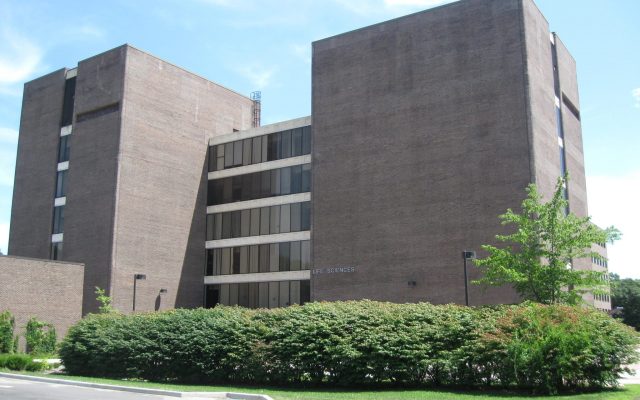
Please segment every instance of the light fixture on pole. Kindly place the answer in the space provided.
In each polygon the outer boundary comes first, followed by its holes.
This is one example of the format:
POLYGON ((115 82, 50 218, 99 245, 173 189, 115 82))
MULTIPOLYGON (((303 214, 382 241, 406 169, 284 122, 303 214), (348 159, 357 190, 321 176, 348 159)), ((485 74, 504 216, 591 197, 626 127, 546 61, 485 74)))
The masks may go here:
POLYGON ((467 262, 467 260, 472 260, 476 258, 476 254, 475 251, 466 250, 462 252, 462 254, 464 261, 464 278, 465 300, 465 305, 467 306, 469 305, 468 286, 467 262))
POLYGON ((135 313, 136 307, 136 297, 137 281, 140 280, 146 280, 146 275, 144 274, 134 274, 134 278, 133 295, 133 310, 135 313))

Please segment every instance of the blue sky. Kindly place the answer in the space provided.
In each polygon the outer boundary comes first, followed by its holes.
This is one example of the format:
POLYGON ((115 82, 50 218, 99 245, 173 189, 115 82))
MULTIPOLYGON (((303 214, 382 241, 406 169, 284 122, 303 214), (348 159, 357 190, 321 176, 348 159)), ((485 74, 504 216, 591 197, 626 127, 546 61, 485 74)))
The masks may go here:
MULTIPOLYGON (((128 43, 242 93, 262 90, 264 124, 310 114, 311 41, 449 2, 440 0, 147 0, 76 1, 3 0, 0 4, 0 249, 6 254, 23 82, 65 66, 74 67, 78 61, 122 44, 128 43)), ((600 226, 615 225, 624 232, 623 240, 610 247, 610 269, 624 276, 640 278, 636 248, 640 243, 640 219, 636 203, 640 197, 640 94, 640 0, 537 0, 537 4, 577 61, 590 213, 600 226)))

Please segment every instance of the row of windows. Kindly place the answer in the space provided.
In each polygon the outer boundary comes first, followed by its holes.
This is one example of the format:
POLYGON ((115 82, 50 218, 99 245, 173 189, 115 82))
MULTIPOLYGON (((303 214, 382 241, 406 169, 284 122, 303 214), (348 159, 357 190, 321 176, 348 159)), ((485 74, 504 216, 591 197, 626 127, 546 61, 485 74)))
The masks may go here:
POLYGON ((595 300, 603 301, 607 301, 606 302, 610 301, 610 295, 606 294, 595 294, 594 297, 595 300))
POLYGON ((67 135, 60 137, 58 153, 58 163, 67 161, 69 160, 70 152, 70 135, 67 135))
POLYGON ((241 246, 207 250, 206 276, 255 273, 307 270, 311 268, 310 253, 310 240, 259 245, 241 246))
POLYGON ((63 170, 65 171, 57 171, 56 186, 55 197, 62 197, 66 196, 66 188, 67 170, 63 170))
POLYGON ((211 285, 206 285, 206 290, 205 307, 210 308, 218 304, 232 306, 236 305, 249 308, 273 308, 284 307, 295 304, 304 304, 310 301, 310 280, 301 280, 299 281, 284 281, 249 283, 242 283, 211 285))
POLYGON ((608 261, 605 259, 594 257, 592 257, 592 263, 602 267, 608 267, 608 261))
POLYGON ((258 172, 208 181, 208 194, 207 205, 214 205, 291 194, 309 192, 311 188, 311 164, 306 164, 258 172))
POLYGON ((74 77, 66 80, 65 85, 63 99, 63 105, 61 122, 61 126, 66 126, 72 124, 74 106, 75 96, 76 78, 74 77))
POLYGON ((215 171, 247 165, 310 154, 311 148, 311 126, 306 126, 262 136, 240 140, 218 145, 210 146, 209 151, 209 159, 208 172, 215 171))
POLYGON ((207 215, 207 221, 206 240, 214 240, 292 232, 305 231, 310 229, 310 202, 287 204, 228 212, 207 215))
POLYGON ((61 233, 63 232, 64 220, 64 206, 56 206, 55 208, 54 206, 53 223, 53 229, 52 233, 55 234, 61 233))

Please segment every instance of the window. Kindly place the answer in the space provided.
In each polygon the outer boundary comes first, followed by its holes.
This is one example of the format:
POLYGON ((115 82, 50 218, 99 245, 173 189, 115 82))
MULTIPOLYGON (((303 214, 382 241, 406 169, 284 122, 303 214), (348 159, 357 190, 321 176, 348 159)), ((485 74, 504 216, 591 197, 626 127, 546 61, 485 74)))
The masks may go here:
POLYGON ((62 116, 61 121, 61 126, 66 126, 71 124, 73 119, 74 104, 75 94, 76 81, 76 77, 72 77, 74 78, 67 79, 65 83, 63 102, 62 116))
POLYGON ((224 248, 208 249, 206 253, 206 259, 205 272, 207 276, 255 273, 280 272, 294 270, 310 270, 310 240, 289 242, 224 248))
POLYGON ((51 243, 51 252, 50 256, 52 260, 60 260, 62 259, 63 243, 61 242, 51 243))
POLYGON ((64 217, 64 206, 56 206, 58 207, 54 207, 53 226, 53 234, 63 233, 64 217))
POLYGON ((67 135, 60 137, 59 146, 58 159, 58 163, 68 161, 70 153, 70 149, 69 145, 70 135, 67 135))
POLYGON ((62 197, 66 196, 66 178, 68 170, 63 170, 65 171, 60 171, 57 173, 56 184, 56 188, 55 197, 62 197))

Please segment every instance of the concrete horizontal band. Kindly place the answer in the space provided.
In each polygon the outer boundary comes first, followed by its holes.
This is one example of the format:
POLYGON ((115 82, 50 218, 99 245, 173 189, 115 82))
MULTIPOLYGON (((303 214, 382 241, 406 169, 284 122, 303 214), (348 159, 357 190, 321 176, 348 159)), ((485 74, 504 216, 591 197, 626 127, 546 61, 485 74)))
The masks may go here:
POLYGON ((77 66, 76 68, 68 69, 65 74, 65 77, 66 79, 70 79, 77 76, 77 66))
POLYGON ((52 234, 51 237, 51 241, 52 243, 56 243, 63 242, 63 233, 59 233, 55 234, 52 234))
POLYGON ((207 241, 205 245, 206 249, 221 248, 233 247, 240 246, 255 245, 286 242, 310 240, 310 231, 303 231, 299 232, 293 232, 267 235, 253 236, 237 238, 216 240, 207 241))
POLYGON ((225 275, 211 276, 207 276, 203 279, 205 284, 218 284, 241 283, 271 282, 278 281, 286 281, 309 280, 311 275, 310 270, 301 270, 299 271, 271 272, 261 273, 239 274, 225 275))
POLYGON ((311 199, 311 192, 306 192, 302 193, 280 196, 270 197, 261 199, 244 201, 211 206, 207 206, 207 214, 211 214, 257 208, 271 206, 296 203, 310 201, 311 199))
POLYGON ((59 197, 54 199, 54 205, 55 207, 59 206, 63 206, 66 205, 66 197, 59 197))
POLYGON ((308 116, 259 127, 232 133, 216 136, 210 139, 209 145, 216 145, 259 136, 266 135, 272 133, 311 125, 311 116, 308 116))
POLYGON ((68 170, 69 168, 69 161, 65 161, 57 164, 57 171, 61 171, 68 170))
POLYGON ((292 157, 284 159, 271 161, 233 168, 208 173, 208 179, 212 180, 258 172, 275 169, 298 165, 306 164, 311 162, 311 155, 304 155, 302 156, 292 157))
POLYGON ((72 125, 67 125, 63 127, 62 127, 60 131, 60 137, 68 135, 72 133, 72 125))

